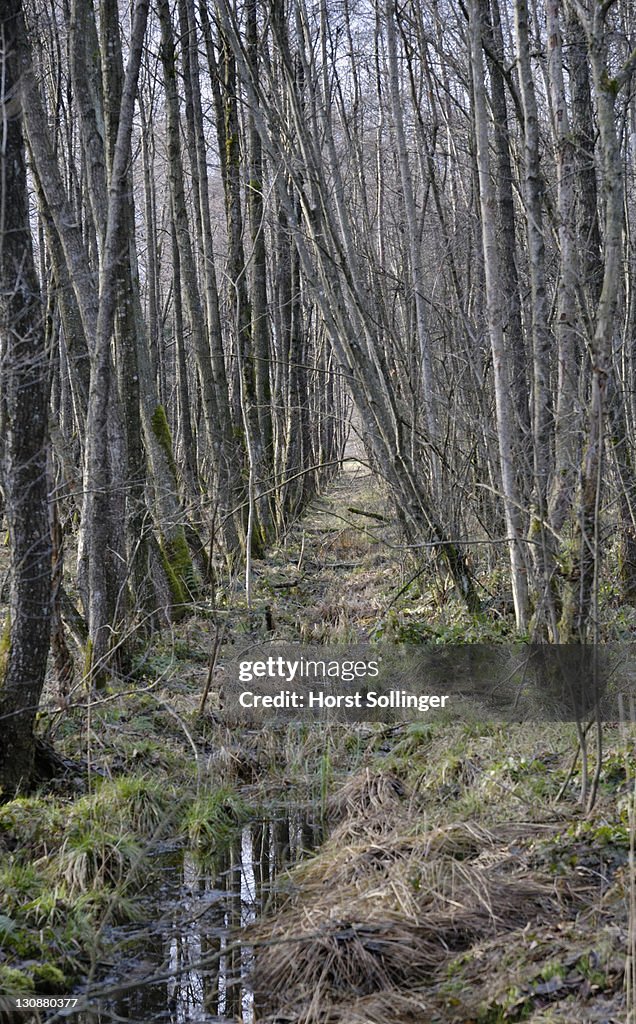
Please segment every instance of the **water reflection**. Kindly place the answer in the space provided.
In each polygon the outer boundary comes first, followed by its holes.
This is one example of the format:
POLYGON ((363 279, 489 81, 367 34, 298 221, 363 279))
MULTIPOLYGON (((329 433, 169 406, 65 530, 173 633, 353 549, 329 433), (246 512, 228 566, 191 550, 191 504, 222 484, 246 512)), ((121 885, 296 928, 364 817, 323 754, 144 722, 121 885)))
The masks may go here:
POLYGON ((254 950, 240 942, 240 931, 257 919, 270 900, 272 885, 278 872, 296 862, 319 842, 317 829, 303 812, 294 810, 276 818, 254 822, 244 828, 231 847, 212 863, 202 864, 189 851, 163 855, 144 899, 145 921, 111 930, 113 968, 94 988, 113 994, 74 1018, 80 1024, 114 1024, 120 1022, 152 1024, 212 1024, 224 1022, 254 1023, 254 998, 250 983, 254 950))

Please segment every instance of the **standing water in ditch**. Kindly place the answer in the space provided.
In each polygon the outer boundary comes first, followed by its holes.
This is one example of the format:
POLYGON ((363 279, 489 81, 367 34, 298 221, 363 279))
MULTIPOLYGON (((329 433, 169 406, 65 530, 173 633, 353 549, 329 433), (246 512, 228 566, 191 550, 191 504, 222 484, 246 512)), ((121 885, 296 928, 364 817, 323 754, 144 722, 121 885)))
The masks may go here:
POLYGON ((250 980, 253 958, 251 947, 241 941, 241 931, 257 920, 272 898, 272 884, 280 871, 297 862, 320 842, 320 829, 300 810, 288 810, 280 817, 253 822, 243 828, 233 844, 207 868, 188 851, 181 850, 158 854, 143 904, 144 920, 108 930, 111 968, 100 966, 100 981, 81 993, 90 1008, 73 1017, 80 1024, 114 1024, 121 1021, 149 1024, 192 1022, 240 1022, 251 1024, 254 1020, 253 995, 250 980))

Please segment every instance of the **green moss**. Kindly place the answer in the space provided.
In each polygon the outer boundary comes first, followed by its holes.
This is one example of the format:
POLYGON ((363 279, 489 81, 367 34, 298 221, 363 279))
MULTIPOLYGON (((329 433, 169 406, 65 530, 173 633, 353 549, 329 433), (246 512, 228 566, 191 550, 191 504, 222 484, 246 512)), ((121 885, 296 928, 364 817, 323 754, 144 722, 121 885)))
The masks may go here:
POLYGON ((601 76, 601 85, 602 89, 610 94, 614 99, 617 96, 620 88, 620 84, 618 79, 610 77, 606 69, 603 69, 601 76))
MULTIPOLYGON (((190 596, 198 591, 198 581, 193 565, 183 527, 177 527, 174 536, 169 539, 162 537, 160 543, 163 565, 171 592, 177 618, 181 617, 190 596)), ((150 421, 156 438, 168 461, 170 470, 176 483, 177 475, 176 466, 174 461, 172 437, 163 405, 157 405, 150 421)))
POLYGON ((183 528, 179 526, 173 539, 162 538, 160 544, 163 566, 167 576, 173 600, 175 617, 181 618, 185 610, 185 606, 189 601, 192 595, 196 594, 199 588, 199 582, 195 572, 183 528))
POLYGON ((184 580, 188 577, 192 577, 193 573, 192 562, 183 529, 180 528, 174 538, 169 541, 164 541, 164 551, 174 571, 184 580))
POLYGON ((0 965, 0 992, 5 995, 19 995, 23 993, 31 993, 33 990, 33 982, 31 977, 26 973, 20 970, 1 964, 0 965))
POLYGON ((11 623, 9 611, 7 611, 2 632, 0 639, 0 688, 3 685, 5 677, 9 657, 11 636, 11 623))
POLYGON ((541 521, 538 517, 534 516, 533 515, 530 525, 528 533, 528 539, 531 540, 537 539, 541 533, 542 526, 541 521))
MULTIPOLYGON (((226 126, 226 158, 229 166, 233 164, 238 165, 238 135, 229 131, 226 126)), ((229 118, 226 118, 226 122, 229 122, 229 118)))
POLYGON ((172 617, 176 621, 183 617, 186 599, 181 582, 171 564, 169 559, 162 548, 162 562, 164 570, 166 574, 173 602, 172 617))
POLYGON ((35 965, 31 968, 35 992, 51 993, 53 994, 66 992, 68 989, 68 981, 63 972, 57 967, 49 963, 44 963, 35 965))
POLYGON ((3 914, 13 917, 20 912, 24 904, 39 897, 47 887, 47 882, 43 875, 31 865, 26 865, 16 861, 8 861, 0 867, 0 910, 3 914))
POLYGON ((0 834, 8 835, 14 840, 20 858, 46 856, 50 849, 56 845, 56 838, 63 820, 63 813, 60 807, 50 800, 34 797, 19 797, 0 807, 0 834))
POLYGON ((157 405, 151 417, 151 424, 153 432, 168 461, 169 467, 176 481, 176 468, 173 451, 173 443, 170 429, 164 407, 161 405, 157 405))
POLYGON ((90 677, 92 668, 93 650, 93 641, 89 638, 86 643, 84 662, 84 677, 88 680, 90 677))

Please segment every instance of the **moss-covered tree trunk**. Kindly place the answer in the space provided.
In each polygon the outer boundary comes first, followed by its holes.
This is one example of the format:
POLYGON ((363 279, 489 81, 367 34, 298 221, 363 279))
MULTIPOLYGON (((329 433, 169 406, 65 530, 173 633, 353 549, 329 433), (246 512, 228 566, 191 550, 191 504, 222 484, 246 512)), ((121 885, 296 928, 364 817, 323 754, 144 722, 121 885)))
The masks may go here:
POLYGON ((6 425, 4 484, 11 548, 11 585, 8 617, 5 624, 0 675, 0 786, 4 795, 29 785, 34 755, 33 727, 45 676, 49 648, 51 605, 51 546, 48 507, 47 469, 49 372, 40 292, 32 251, 20 93, 21 68, 16 45, 18 33, 24 32, 20 0, 7 0, 0 9, 0 30, 2 34, 2 105, 4 120, 0 153, 0 199, 3 233, 0 254, 0 342, 2 346, 3 401, 6 425))
MULTIPOLYGON (((194 573, 183 526, 184 518, 178 495, 178 487, 172 440, 164 410, 159 401, 156 379, 152 371, 149 337, 141 306, 132 175, 129 169, 122 207, 120 262, 118 268, 118 304, 115 325, 117 379, 126 432, 127 452, 127 496, 128 560, 137 601, 152 621, 163 586, 156 592, 151 583, 159 567, 152 564, 157 547, 152 535, 153 525, 157 536, 162 568, 170 591, 172 608, 160 610, 180 617, 194 587, 194 573), (149 525, 147 511, 147 483, 152 490, 152 521, 149 525)), ((124 80, 121 37, 115 0, 103 3, 100 24, 105 106, 105 118, 109 170, 113 164, 124 80)))

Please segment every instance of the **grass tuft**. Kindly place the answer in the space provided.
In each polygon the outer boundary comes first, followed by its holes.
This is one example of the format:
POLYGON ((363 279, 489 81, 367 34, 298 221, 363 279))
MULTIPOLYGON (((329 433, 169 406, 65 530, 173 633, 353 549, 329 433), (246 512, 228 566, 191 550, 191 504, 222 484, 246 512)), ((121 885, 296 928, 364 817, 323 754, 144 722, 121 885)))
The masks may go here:
POLYGON ((224 847, 235 834, 237 829, 247 819, 249 811, 246 805, 236 792, 228 788, 220 788, 198 796, 187 809, 185 817, 185 828, 192 847, 201 854, 214 854, 224 847))

